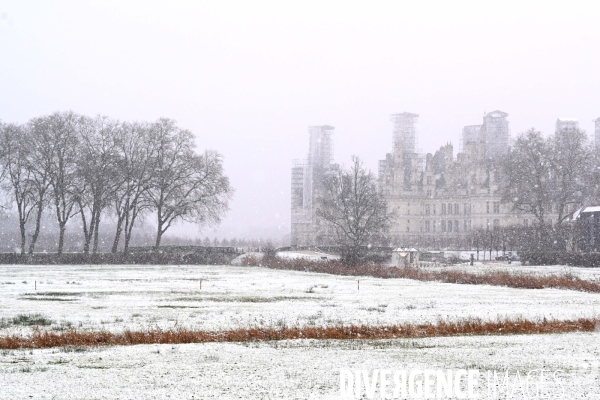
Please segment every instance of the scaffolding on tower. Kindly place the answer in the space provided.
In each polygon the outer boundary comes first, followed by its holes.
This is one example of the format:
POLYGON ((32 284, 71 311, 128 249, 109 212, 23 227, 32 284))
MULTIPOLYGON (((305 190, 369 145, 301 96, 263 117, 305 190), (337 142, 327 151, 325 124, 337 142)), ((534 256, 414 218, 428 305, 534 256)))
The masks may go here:
POLYGON ((391 121, 394 123, 393 138, 394 147, 399 141, 403 148, 403 152, 408 153, 415 153, 417 150, 417 125, 419 115, 407 112, 395 114, 391 114, 391 121))

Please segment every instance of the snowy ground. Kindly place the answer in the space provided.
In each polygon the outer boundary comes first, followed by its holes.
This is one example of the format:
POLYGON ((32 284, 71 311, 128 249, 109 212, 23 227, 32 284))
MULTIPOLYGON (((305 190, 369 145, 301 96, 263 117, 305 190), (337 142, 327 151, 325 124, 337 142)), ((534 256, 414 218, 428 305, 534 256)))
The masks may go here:
MULTIPOLYGON (((19 266, 0 267, 0 315, 6 319, 25 314, 41 314, 53 322, 47 329, 57 330, 72 327, 88 329, 118 331, 125 328, 170 327, 175 325, 210 330, 218 330, 259 325, 284 325, 381 324, 433 321, 447 318, 512 316, 569 318, 600 315, 600 295, 573 291, 549 289, 541 290, 517 289, 479 285, 458 285, 397 279, 360 278, 277 270, 255 267, 209 266, 52 266, 37 267, 19 266)), ((30 329, 4 322, 0 334, 30 329)))
MULTIPOLYGON (((438 338, 414 340, 354 341, 290 341, 263 343, 236 343, 172 345, 146 345, 92 349, 62 349, 3 352, 0 356, 0 398, 7 399, 334 399, 340 398, 340 369, 363 369, 370 372, 376 369, 479 369, 484 378, 487 370, 509 371, 509 389, 513 399, 600 399, 600 376, 597 371, 600 358, 600 333, 558 335, 438 338), (538 369, 561 371, 558 375, 561 385, 547 388, 548 397, 525 396, 517 377, 538 369)), ((488 386, 483 377, 475 392, 482 398, 508 398, 487 395, 488 386)), ((529 395, 536 392, 530 388, 529 395)))
MULTIPOLYGON (((118 331, 126 328, 171 327, 176 325, 204 329, 223 329, 256 325, 281 325, 382 324, 430 321, 445 318, 513 316, 569 318, 600 315, 600 295, 552 289, 535 290, 337 276, 249 267, 214 266, 4 266, 0 267, 0 334, 25 333, 31 328, 12 323, 21 315, 42 314, 50 324, 43 329, 58 330, 69 328, 118 331)), ((600 333, 533 336, 440 338, 421 340, 371 341, 289 341, 276 343, 114 347, 98 349, 59 349, 24 351, 5 351, 0 353, 0 398, 311 398, 335 398, 339 390, 339 368, 464 368, 525 370, 547 366, 572 372, 585 369, 584 363, 600 361, 600 333)), ((570 398, 599 398, 600 381, 594 377, 594 384, 570 380, 570 398)))
POLYGON ((513 262, 509 264, 507 261, 474 261, 473 267, 467 262, 449 266, 433 266, 429 265, 422 268, 427 269, 436 270, 453 269, 457 269, 470 272, 478 273, 494 271, 505 271, 534 274, 542 275, 549 274, 570 274, 579 278, 589 280, 600 281, 600 269, 596 268, 575 267, 562 265, 542 266, 522 265, 521 262, 513 262))

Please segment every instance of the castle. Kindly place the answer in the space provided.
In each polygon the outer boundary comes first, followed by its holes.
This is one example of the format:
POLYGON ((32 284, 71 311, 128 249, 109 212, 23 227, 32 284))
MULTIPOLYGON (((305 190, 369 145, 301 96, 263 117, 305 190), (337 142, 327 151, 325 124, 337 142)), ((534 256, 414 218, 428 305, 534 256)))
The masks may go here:
MULTIPOLYGON (((434 248, 467 245, 474 232, 493 231, 509 226, 527 226, 533 223, 533 216, 525 213, 513 211, 510 204, 502 203, 498 190, 502 172, 498 165, 498 157, 509 152, 509 124, 507 120, 508 113, 496 110, 485 114, 481 125, 470 125, 463 128, 459 151, 455 157, 453 144, 447 143, 433 154, 422 155, 417 152, 417 126, 419 115, 406 112, 392 115, 391 119, 394 124, 392 152, 379 162, 378 184, 394 217, 390 232, 390 244, 396 246, 417 246, 434 248)), ((303 162, 295 161, 292 171, 292 226, 291 245, 296 246, 318 246, 318 233, 322 223, 315 214, 316 200, 319 196, 319 183, 327 173, 340 167, 332 162, 332 126, 309 126, 310 144, 308 158, 303 162)), ((557 130, 573 126, 577 122, 570 119, 558 119, 557 130)), ((551 224, 559 216, 553 212, 547 215, 551 224)))

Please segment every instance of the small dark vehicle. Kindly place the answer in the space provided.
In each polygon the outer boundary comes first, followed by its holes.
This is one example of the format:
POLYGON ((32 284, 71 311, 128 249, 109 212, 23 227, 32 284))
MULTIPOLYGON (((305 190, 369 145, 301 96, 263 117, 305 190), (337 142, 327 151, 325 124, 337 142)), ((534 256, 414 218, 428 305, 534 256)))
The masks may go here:
POLYGON ((510 264, 510 262, 518 260, 518 257, 516 253, 506 253, 508 254, 501 255, 496 257, 495 260, 500 261, 508 261, 510 264))

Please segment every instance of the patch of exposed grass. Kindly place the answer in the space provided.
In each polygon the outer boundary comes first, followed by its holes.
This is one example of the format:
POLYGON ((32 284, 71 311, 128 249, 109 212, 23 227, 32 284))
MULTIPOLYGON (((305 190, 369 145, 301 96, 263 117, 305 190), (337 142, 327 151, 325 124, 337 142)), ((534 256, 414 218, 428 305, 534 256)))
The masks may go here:
POLYGON ((20 300, 24 300, 45 301, 61 301, 66 302, 73 301, 77 301, 78 299, 65 298, 55 297, 36 297, 31 296, 27 297, 21 297, 17 298, 20 300))
POLYGON ((439 321, 435 323, 411 324, 403 324, 383 326, 355 325, 348 326, 254 327, 222 331, 201 331, 181 327, 164 330, 157 328, 137 331, 129 330, 119 333, 104 331, 97 332, 72 330, 64 332, 49 332, 37 328, 29 335, 9 335, 0 337, 0 349, 46 348, 57 347, 65 348, 87 346, 152 344, 173 344, 219 342, 253 342, 298 339, 352 339, 371 340, 376 339, 421 338, 443 336, 527 334, 553 334, 571 332, 593 332, 600 323, 600 318, 582 318, 571 320, 550 320, 544 319, 530 320, 523 318, 510 318, 487 321, 477 318, 470 318, 456 321, 439 321))
POLYGON ((47 364, 52 365, 60 365, 67 364, 71 361, 60 358, 58 360, 50 361, 47 362, 47 364))
POLYGON ((197 306, 193 306, 175 305, 159 305, 158 308, 162 308, 181 309, 187 309, 191 308, 196 309, 201 307, 197 306))
POLYGON ((385 308, 381 307, 377 306, 379 307, 370 306, 372 307, 359 307, 360 310, 362 310, 370 312, 374 311, 378 312, 383 313, 386 311, 385 308))
POLYGON ((219 302, 229 302, 252 303, 266 303, 284 301, 311 300, 320 300, 320 297, 308 297, 286 296, 274 296, 270 297, 258 296, 188 296, 186 297, 180 297, 173 299, 169 299, 169 301, 196 301, 219 302))
POLYGON ((16 316, 11 318, 0 318, 0 328, 5 328, 13 326, 46 326, 54 324, 56 322, 41 314, 20 314, 16 316))
POLYGON ((109 369, 109 367, 102 365, 78 365, 77 368, 84 369, 109 369))
POLYGON ((58 350, 63 353, 80 353, 92 351, 93 349, 90 347, 83 346, 70 344, 65 344, 58 350))
POLYGON ((65 331, 73 328, 73 323, 69 321, 61 321, 59 325, 58 326, 54 326, 53 329, 55 331, 65 331))
POLYGON ((71 296, 75 297, 82 296, 86 294, 86 292, 32 292, 28 293, 24 293, 23 296, 43 296, 60 297, 71 296))

